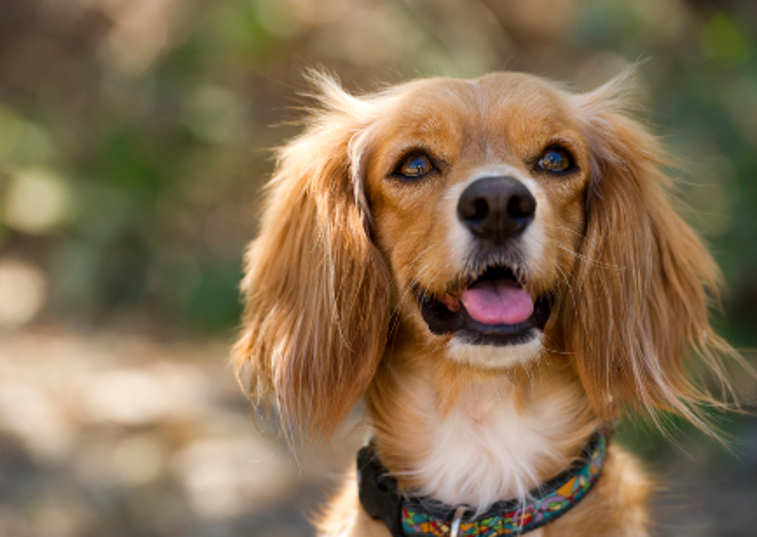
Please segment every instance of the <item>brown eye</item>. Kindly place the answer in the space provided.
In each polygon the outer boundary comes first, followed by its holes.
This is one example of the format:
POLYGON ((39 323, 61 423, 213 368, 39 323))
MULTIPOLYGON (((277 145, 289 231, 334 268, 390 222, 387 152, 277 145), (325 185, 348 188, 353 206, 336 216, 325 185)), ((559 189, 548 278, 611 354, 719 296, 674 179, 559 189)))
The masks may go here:
POLYGON ((538 167, 547 171, 560 173, 570 170, 573 166, 571 157, 567 150, 559 147, 551 147, 546 150, 538 161, 538 167))
POLYGON ((405 178, 412 179, 419 178, 429 173, 433 167, 428 157, 422 154, 415 154, 407 157, 401 162, 395 173, 396 174, 405 178))

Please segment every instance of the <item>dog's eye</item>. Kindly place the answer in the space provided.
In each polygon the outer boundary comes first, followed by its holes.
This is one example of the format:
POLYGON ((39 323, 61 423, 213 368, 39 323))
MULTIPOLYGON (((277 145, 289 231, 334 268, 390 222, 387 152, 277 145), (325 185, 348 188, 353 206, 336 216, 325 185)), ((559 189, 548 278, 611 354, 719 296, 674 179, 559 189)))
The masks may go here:
POLYGON ((429 173, 433 167, 428 157, 422 154, 414 154, 405 158, 400 164, 394 174, 411 179, 419 178, 429 173))
POLYGON ((544 152, 537 163, 538 167, 544 170, 552 172, 565 172, 569 170, 574 166, 569 152, 561 147, 551 147, 544 152))

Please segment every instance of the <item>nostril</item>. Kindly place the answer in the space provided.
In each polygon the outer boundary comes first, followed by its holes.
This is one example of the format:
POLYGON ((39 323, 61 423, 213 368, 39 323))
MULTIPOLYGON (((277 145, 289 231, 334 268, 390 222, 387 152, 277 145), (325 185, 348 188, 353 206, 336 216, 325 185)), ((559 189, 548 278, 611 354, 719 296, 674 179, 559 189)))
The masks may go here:
POLYGON ((473 200, 472 207, 472 213, 469 219, 474 220, 484 220, 488 216, 489 212, 489 204, 485 198, 477 198, 473 200))
POLYGON ((458 209, 460 217, 465 221, 472 221, 470 222, 482 221, 486 219, 490 212, 489 202, 486 197, 480 196, 473 197, 469 197, 461 201, 458 209))
POLYGON ((535 199, 531 195, 525 196, 515 195, 510 198, 508 202, 507 211, 510 216, 516 218, 532 217, 535 213, 536 205, 535 199))

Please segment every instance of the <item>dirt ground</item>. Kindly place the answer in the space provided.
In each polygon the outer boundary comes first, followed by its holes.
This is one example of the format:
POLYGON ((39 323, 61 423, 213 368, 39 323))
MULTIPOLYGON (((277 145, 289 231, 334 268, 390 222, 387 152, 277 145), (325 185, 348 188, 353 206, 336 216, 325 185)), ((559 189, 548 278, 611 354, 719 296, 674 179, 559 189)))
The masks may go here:
MULTIPOLYGON (((251 423, 247 403, 226 361, 228 342, 157 342, 138 336, 111 332, 83 333, 49 327, 0 335, 0 537, 69 537, 134 536, 239 537, 246 536, 299 537, 313 534, 307 519, 333 489, 341 472, 350 465, 362 440, 357 414, 326 448, 313 447, 295 457, 281 440, 266 440, 251 423)), ((743 419, 736 433, 735 455, 724 455, 716 450, 667 451, 653 456, 649 466, 667 483, 656 499, 657 536, 757 536, 757 419, 743 419)))

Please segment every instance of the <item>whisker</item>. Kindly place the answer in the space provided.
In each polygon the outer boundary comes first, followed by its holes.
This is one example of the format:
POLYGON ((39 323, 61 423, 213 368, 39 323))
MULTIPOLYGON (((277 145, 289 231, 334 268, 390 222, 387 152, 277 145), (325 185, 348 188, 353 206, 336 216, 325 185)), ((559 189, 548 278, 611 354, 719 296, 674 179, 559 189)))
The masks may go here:
POLYGON ((574 256, 587 262, 593 265, 598 267, 609 268, 617 270, 627 270, 628 267, 611 264, 596 260, 597 259, 592 259, 583 254, 558 243, 557 246, 560 249, 569 253, 574 256))

